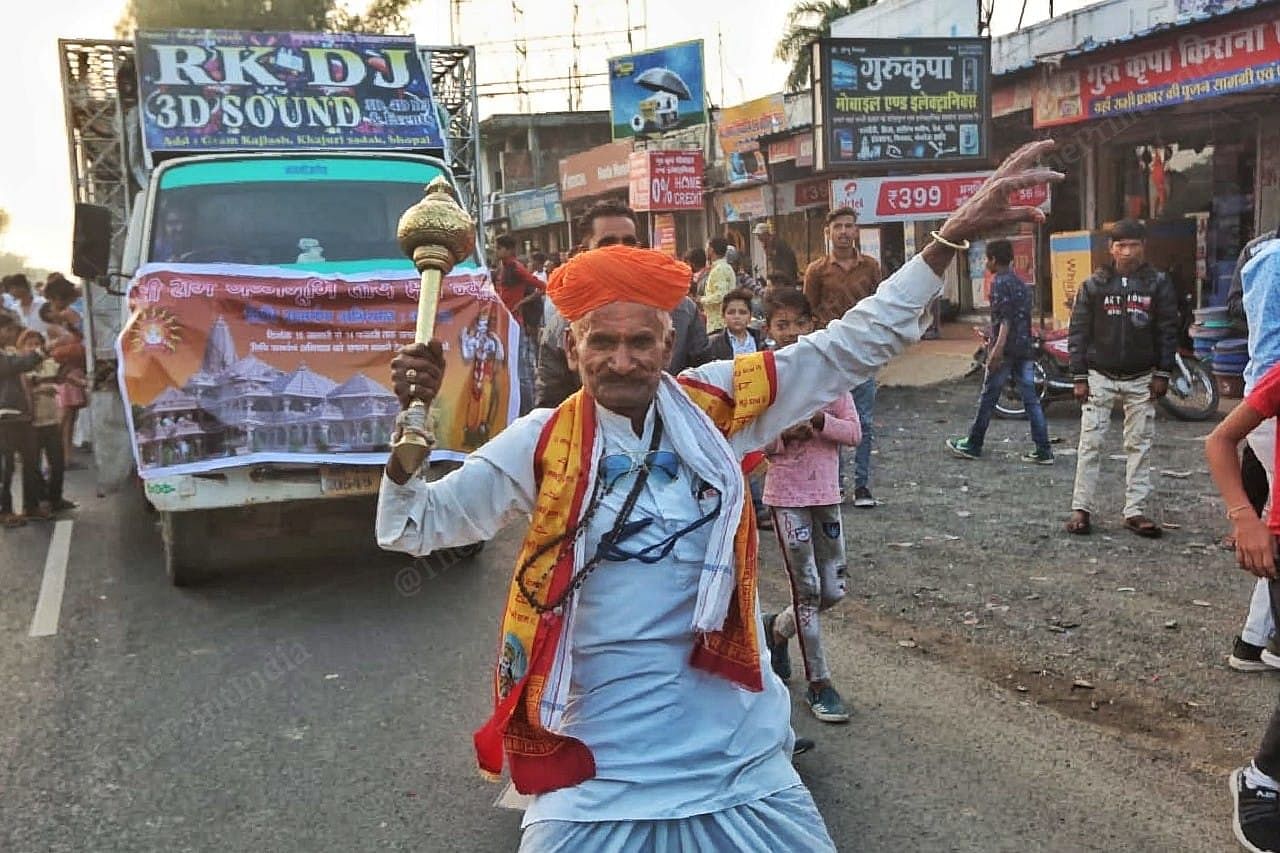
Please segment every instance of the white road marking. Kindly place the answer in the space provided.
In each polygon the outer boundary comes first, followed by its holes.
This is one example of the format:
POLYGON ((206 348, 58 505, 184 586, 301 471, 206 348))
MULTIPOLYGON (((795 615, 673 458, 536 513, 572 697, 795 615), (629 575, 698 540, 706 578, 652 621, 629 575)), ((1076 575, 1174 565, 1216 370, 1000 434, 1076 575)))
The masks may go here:
POLYGON ((65 584, 73 524, 73 520, 59 520, 55 524, 49 547, 40 591, 29 633, 31 637, 51 636, 56 634, 65 584))

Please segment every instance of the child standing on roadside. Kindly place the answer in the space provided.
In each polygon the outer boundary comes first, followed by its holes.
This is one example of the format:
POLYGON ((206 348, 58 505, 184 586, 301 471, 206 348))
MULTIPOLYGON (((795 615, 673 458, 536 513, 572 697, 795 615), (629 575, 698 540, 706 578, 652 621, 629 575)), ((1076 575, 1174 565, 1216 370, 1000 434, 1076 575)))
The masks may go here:
MULTIPOLYGON (((830 679, 830 672, 823 649, 818 614, 842 600, 846 590, 846 559, 839 490, 839 448, 856 445, 862 436, 851 393, 845 393, 808 419, 787 429, 767 451, 771 460, 764 487, 764 502, 773 509, 774 524, 792 590, 792 604, 780 613, 767 615, 764 622, 773 670, 786 682, 791 674, 788 646, 791 636, 798 636, 807 680, 806 701, 814 715, 823 722, 843 723, 849 721, 849 713, 830 679)), ((766 306, 767 330, 778 349, 792 344, 812 329, 811 308, 800 290, 775 290, 766 306)))
MULTIPOLYGON (((37 467, 42 456, 48 470, 48 477, 42 479, 42 496, 50 512, 60 512, 75 509, 77 505, 63 497, 63 487, 65 476, 65 457, 63 452, 62 413, 58 403, 59 365, 51 358, 43 361, 27 375, 32 401, 32 424, 35 435, 37 467)), ((21 353, 41 350, 46 346, 43 337, 35 330, 27 330, 19 340, 18 348, 21 353)))
POLYGON ((36 367, 45 357, 39 349, 19 354, 16 347, 22 328, 16 317, 7 312, 0 312, 0 523, 7 528, 24 526, 29 518, 46 518, 47 514, 39 508, 40 487, 33 429, 31 425, 31 405, 23 375, 36 367), (22 468, 22 514, 15 513, 12 488, 16 465, 19 460, 22 468))

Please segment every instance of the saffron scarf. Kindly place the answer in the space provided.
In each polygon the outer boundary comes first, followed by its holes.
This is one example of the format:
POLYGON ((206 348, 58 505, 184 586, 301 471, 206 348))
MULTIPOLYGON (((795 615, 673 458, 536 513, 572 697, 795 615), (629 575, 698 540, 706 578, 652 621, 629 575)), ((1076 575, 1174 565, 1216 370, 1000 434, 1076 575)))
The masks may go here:
MULTIPOLYGON (((567 624, 572 618, 572 595, 561 610, 539 614, 526 599, 513 575, 503 620, 494 683, 495 709, 491 719, 473 735, 480 771, 494 778, 502 771, 504 753, 515 788, 523 794, 539 794, 580 783, 596 775, 592 751, 581 741, 555 732, 568 690, 571 650, 567 648, 567 624)), ((528 530, 517 560, 517 568, 533 558, 525 574, 525 585, 540 602, 559 599, 584 559, 584 542, 573 543, 571 532, 585 512, 598 454, 594 400, 581 390, 559 406, 544 427, 534 455, 538 491, 528 530), (558 538, 563 540, 534 560, 534 555, 558 538)), ((732 537, 732 584, 726 571, 704 570, 699 589, 690 664, 757 692, 762 688, 755 620, 757 549, 754 512, 748 489, 741 488, 741 510, 732 537)), ((774 401, 777 385, 772 352, 762 352, 739 357, 734 363, 733 394, 690 379, 679 379, 678 385, 708 429, 707 441, 732 454, 722 440, 748 425, 774 401)), ((709 562, 717 544, 714 530, 708 548, 709 562)))

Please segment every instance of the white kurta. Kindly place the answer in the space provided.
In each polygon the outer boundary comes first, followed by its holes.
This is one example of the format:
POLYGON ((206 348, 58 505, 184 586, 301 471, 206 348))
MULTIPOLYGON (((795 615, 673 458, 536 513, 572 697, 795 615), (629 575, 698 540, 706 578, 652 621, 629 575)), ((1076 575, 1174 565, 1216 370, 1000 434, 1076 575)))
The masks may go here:
MULTIPOLYGON (((693 644, 692 617, 708 526, 681 539, 666 561, 651 565, 636 561, 602 563, 583 586, 571 621, 572 682, 560 732, 580 738, 596 756, 597 776, 578 785, 535 797, 524 823, 547 820, 598 821, 677 819, 719 811, 761 799, 800 783, 790 764, 789 702, 785 687, 771 672, 761 637, 761 661, 766 689, 756 694, 688 666, 693 644)), ((739 457, 760 447, 788 427, 873 375, 882 365, 923 333, 922 311, 937 294, 943 282, 917 257, 839 320, 775 354, 779 392, 772 407, 729 441, 739 457)), ((417 555, 487 539, 531 511, 535 498, 534 455, 539 436, 552 411, 543 409, 527 414, 470 456, 462 467, 433 484, 414 478, 402 486, 384 478, 376 516, 380 546, 417 555)), ((675 481, 652 475, 631 517, 656 520, 625 546, 633 550, 657 541, 699 517, 707 508, 698 503, 696 476, 684 465, 675 481)), ((598 413, 605 454, 647 450, 653 416, 643 436, 635 436, 627 420, 600 408, 598 413)), ((589 554, 611 523, 633 480, 626 478, 612 491, 585 534, 589 554)), ((732 363, 724 360, 688 371, 684 374, 732 394, 732 363)))

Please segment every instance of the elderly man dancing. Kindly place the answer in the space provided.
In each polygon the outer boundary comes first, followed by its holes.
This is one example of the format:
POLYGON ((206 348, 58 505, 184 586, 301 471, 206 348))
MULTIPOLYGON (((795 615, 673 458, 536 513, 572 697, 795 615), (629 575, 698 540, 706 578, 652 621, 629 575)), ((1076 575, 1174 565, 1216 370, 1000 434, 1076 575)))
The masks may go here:
MULTIPOLYGON (((1038 209, 1009 206, 1011 191, 1062 177, 1035 164, 1052 142, 1022 147, 934 236, 934 242, 843 317, 782 351, 754 353, 670 376, 664 372, 672 342, 671 311, 688 292, 688 267, 656 252, 618 244, 582 254, 554 272, 547 294, 570 324, 564 349, 584 388, 555 409, 535 409, 475 452, 461 468, 432 483, 389 460, 379 499, 376 534, 382 547, 418 555, 491 538, 510 522, 530 517, 508 594, 494 679, 495 710, 474 738, 480 768, 497 775, 505 762, 517 790, 535 796, 525 815, 521 851, 835 850, 812 798, 792 767, 788 695, 768 665, 756 597, 756 537, 752 505, 742 472, 742 459, 860 382, 921 335, 923 311, 943 287, 940 275, 967 239, 1008 223, 1041 220, 1038 209)), ((401 405, 434 399, 445 369, 441 345, 406 346, 391 364, 401 405)))

